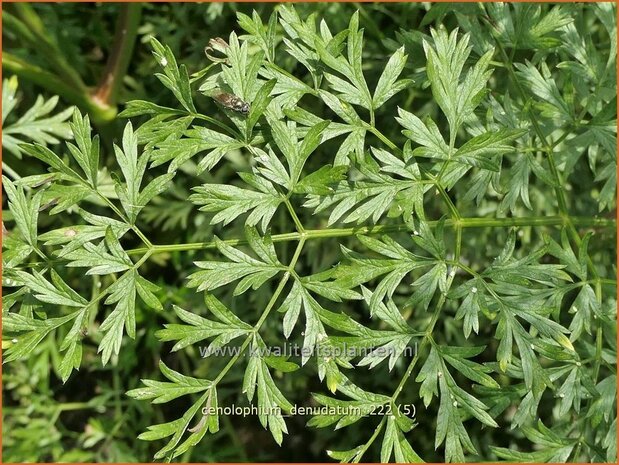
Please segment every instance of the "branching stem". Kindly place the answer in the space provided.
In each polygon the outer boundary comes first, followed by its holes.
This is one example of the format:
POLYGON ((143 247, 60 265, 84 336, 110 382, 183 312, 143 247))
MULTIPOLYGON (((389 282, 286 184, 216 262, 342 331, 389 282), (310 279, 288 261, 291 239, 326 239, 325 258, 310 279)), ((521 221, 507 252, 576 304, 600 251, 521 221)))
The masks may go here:
MULTIPOLYGON (((228 362, 213 382, 213 386, 217 385, 225 376, 236 363, 243 354, 262 325, 274 307, 278 299, 291 275, 291 271, 286 271, 280 280, 275 291, 271 297, 265 309, 262 313, 259 319, 248 336, 243 343, 240 349, 228 362)), ((298 244, 292 259, 288 267, 289 270, 293 270, 297 263, 306 240, 301 239, 298 244)))
MULTIPOLYGON (((373 235, 405 232, 409 230, 408 226, 402 223, 398 224, 367 226, 359 226, 347 228, 319 229, 306 230, 302 233, 296 232, 276 234, 271 236, 272 242, 280 242, 297 241, 304 237, 308 240, 337 237, 345 237, 359 235, 373 235)), ((566 222, 565 218, 558 216, 544 216, 542 217, 495 218, 461 218, 457 220, 448 219, 444 221, 445 226, 453 227, 457 224, 463 228, 518 227, 564 226, 566 222)), ((152 245, 153 254, 166 253, 181 251, 215 249, 216 245, 214 241, 205 242, 152 245)), ((616 220, 604 218, 575 217, 570 219, 573 224, 583 227, 610 228, 616 227, 616 220)), ((222 242, 232 246, 248 244, 245 239, 227 239, 222 242)), ((131 255, 145 253, 148 249, 144 247, 126 250, 131 255)), ((428 221, 429 227, 435 227, 439 221, 428 221)))

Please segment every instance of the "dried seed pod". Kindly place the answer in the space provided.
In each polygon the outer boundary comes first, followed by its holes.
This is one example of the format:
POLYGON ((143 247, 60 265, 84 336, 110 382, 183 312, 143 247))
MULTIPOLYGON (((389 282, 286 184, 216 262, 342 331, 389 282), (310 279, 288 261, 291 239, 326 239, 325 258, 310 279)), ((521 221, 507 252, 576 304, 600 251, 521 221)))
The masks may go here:
POLYGON ((215 63, 227 63, 227 50, 229 47, 228 43, 222 38, 217 37, 217 38, 210 39, 208 44, 203 51, 208 59, 215 63), (216 52, 220 54, 224 56, 216 56, 211 53, 216 52))

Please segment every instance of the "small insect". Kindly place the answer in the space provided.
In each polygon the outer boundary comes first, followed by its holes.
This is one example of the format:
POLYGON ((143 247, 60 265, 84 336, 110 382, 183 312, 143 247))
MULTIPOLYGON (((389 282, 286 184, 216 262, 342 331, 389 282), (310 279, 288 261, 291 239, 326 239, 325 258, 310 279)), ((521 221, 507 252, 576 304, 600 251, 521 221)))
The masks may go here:
POLYGON ((220 91, 213 93, 212 97, 219 103, 224 107, 230 110, 246 115, 250 112, 250 104, 244 101, 238 97, 232 94, 220 91))

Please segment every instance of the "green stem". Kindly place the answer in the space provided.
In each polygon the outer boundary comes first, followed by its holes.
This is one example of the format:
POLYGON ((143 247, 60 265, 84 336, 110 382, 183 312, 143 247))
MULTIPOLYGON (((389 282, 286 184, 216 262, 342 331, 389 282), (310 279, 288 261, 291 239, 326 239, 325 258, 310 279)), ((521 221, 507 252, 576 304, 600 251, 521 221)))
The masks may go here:
POLYGON ((127 71, 133 51, 134 47, 141 15, 142 4, 138 3, 121 4, 115 32, 114 42, 112 48, 104 73, 97 88, 92 94, 92 97, 95 101, 112 106, 116 104, 119 91, 122 86, 123 79, 127 71))
POLYGON ((302 238, 299 242, 294 255, 288 267, 288 271, 286 271, 280 280, 278 285, 275 291, 271 297, 266 307, 258 321, 254 326, 251 332, 243 343, 240 349, 229 361, 213 382, 213 386, 216 386, 225 376, 243 354, 258 331, 274 307, 276 302, 283 290, 291 274, 290 270, 293 270, 299 258, 305 241, 302 238))
POLYGON ((206 115, 199 113, 186 113, 189 115, 197 119, 200 119, 208 122, 228 132, 232 136, 238 140, 243 140, 242 134, 236 130, 222 122, 216 119, 206 115))
POLYGON ((597 383, 600 367, 602 359, 602 353, 603 337, 601 324, 597 326, 596 333, 596 346, 594 368, 593 379, 595 383, 597 383))
POLYGON ((298 232, 299 233, 303 235, 305 232, 305 230, 292 205, 290 202, 289 198, 284 196, 284 202, 289 213, 293 221, 298 232))
POLYGON ((368 13, 367 9, 358 2, 354 2, 354 7, 358 10, 361 17, 364 21, 364 25, 368 31, 375 35, 379 40, 377 41, 381 46, 385 52, 390 51, 390 50, 386 48, 384 43, 385 37, 383 32, 372 16, 372 14, 368 13))
POLYGON ((3 16, 11 30, 32 47, 36 48, 54 71, 50 72, 29 64, 15 57, 5 53, 3 57, 3 68, 25 78, 62 97, 67 101, 78 106, 84 111, 89 113, 94 124, 104 127, 114 119, 117 113, 116 102, 123 78, 127 71, 137 35, 141 10, 140 3, 122 5, 116 29, 113 47, 104 73, 97 88, 92 91, 86 86, 77 72, 66 60, 62 52, 52 38, 48 35, 42 22, 30 4, 14 4, 15 16, 8 14, 3 16))
POLYGON ((361 459, 371 445, 376 439, 384 427, 388 416, 383 416, 380 422, 376 427, 374 432, 367 442, 363 445, 361 451, 356 454, 356 457, 353 463, 359 463, 361 459))
POLYGON ((213 381, 212 387, 215 387, 225 376, 243 354, 254 336, 252 332, 245 340, 241 346, 239 350, 228 362, 218 375, 213 381))
MULTIPOLYGON (((7 164, 3 161, 2 162, 2 173, 7 175, 15 180, 17 180, 21 179, 21 176, 7 164)), ((29 186, 24 186, 25 188, 29 190, 29 186)))
MULTIPOLYGON (((141 230, 136 225, 131 223, 125 216, 116 206, 112 201, 97 190, 93 190, 94 193, 109 206, 116 215, 123 221, 129 225, 134 232, 142 241, 146 247, 141 253, 148 253, 148 254, 152 253, 153 245, 151 242, 141 230)), ((88 181, 83 180, 84 185, 92 189, 92 186, 86 182, 88 181)))
MULTIPOLYGON (((404 375, 396 389, 392 397, 392 402, 396 401, 405 385, 412 373, 419 359, 419 354, 431 340, 432 336, 432 332, 437 322, 443 307, 447 299, 446 298, 447 292, 441 294, 438 302, 429 324, 425 331, 425 334, 414 357, 411 361, 404 375)), ((462 225, 456 228, 456 243, 454 255, 458 263, 461 252, 462 234, 462 225)), ((456 275, 450 273, 446 285, 446 291, 450 288, 456 275)))
POLYGON ((2 53, 2 69, 34 83, 60 96, 69 103, 76 105, 90 114, 94 122, 108 121, 114 118, 116 114, 116 109, 105 105, 101 105, 90 98, 86 91, 82 90, 72 85, 56 75, 39 67, 30 64, 7 52, 2 53))
POLYGON ((148 260, 152 254, 152 248, 148 250, 147 250, 141 258, 135 263, 134 268, 137 270, 142 264, 148 260))
MULTIPOLYGON (((296 232, 277 234, 271 236, 272 242, 280 242, 297 241, 304 237, 308 240, 323 238, 396 233, 410 231, 406 224, 393 224, 391 225, 361 226, 346 228, 320 229, 306 230, 302 233, 296 232)), ((452 227, 459 224, 462 228, 518 227, 564 226, 566 222, 565 218, 558 216, 548 216, 546 217, 495 218, 463 218, 455 220, 451 219, 444 220, 444 225, 452 227)), ((153 254, 193 250, 216 249, 215 241, 206 242, 152 245, 153 254)), ((616 227, 616 220, 603 218, 577 217, 571 219, 572 223, 584 227, 616 227)), ((232 246, 248 244, 245 239, 229 239, 222 242, 232 246)), ((134 248, 126 251, 131 255, 145 253, 149 248, 134 248)), ((428 221, 427 223, 430 227, 434 227, 440 222, 436 221, 428 221)))
MULTIPOLYGON (((537 135, 544 146, 544 149, 547 154, 550 171, 556 185, 554 189, 560 214, 566 218, 566 226, 572 240, 579 249, 581 244, 581 239, 573 223, 570 218, 563 187, 564 183, 558 170, 554 157, 554 149, 556 145, 551 145, 543 132, 532 107, 529 107, 528 111, 532 124, 537 135)), ((495 34, 495 41, 505 61, 506 69, 518 92, 523 99, 527 100, 527 95, 516 74, 514 67, 507 54, 498 37, 495 34)), ((588 256, 587 263, 589 270, 593 277, 598 278, 597 271, 591 259, 588 256)))
POLYGON ((95 409, 97 407, 87 402, 74 402, 72 403, 65 403, 56 405, 50 418, 50 424, 55 424, 60 416, 63 412, 81 410, 95 409))
POLYGON ((449 210, 451 215, 454 220, 459 220, 461 217, 459 211, 456 207, 446 191, 445 190, 440 183, 440 177, 435 180, 435 186, 439 194, 440 194, 449 210))
MULTIPOLYGON (((563 183, 555 163, 553 154, 553 150, 551 145, 543 132, 532 107, 528 107, 528 112, 535 132, 541 141, 547 154, 551 173, 556 182, 555 193, 557 200, 559 209, 562 215, 568 216, 567 204, 563 190, 563 183)), ((527 97, 525 90, 520 82, 513 66, 507 54, 498 37, 495 36, 495 42, 504 59, 506 68, 511 79, 522 98, 526 101, 527 97)))
POLYGON ((395 152, 396 155, 402 156, 403 154, 402 150, 389 139, 380 131, 375 127, 367 124, 367 129, 380 140, 388 147, 395 152))
MULTIPOLYGON (((581 281, 565 285, 564 289, 572 290, 577 289, 588 284, 599 285, 604 285, 616 287, 617 285, 617 280, 614 279, 599 278, 593 279, 581 281)), ((484 279, 482 275, 474 270, 470 267, 461 262, 453 260, 446 260, 445 263, 456 267, 461 269, 469 274, 473 277, 483 280, 484 279)))

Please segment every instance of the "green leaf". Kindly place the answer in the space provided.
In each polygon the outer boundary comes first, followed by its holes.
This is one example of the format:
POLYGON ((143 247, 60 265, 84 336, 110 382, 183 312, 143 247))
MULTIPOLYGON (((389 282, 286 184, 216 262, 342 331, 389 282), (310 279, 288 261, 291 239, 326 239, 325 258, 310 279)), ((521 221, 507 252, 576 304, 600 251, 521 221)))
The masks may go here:
POLYGON ((268 366, 283 373, 287 373, 296 371, 301 367, 295 363, 287 361, 287 357, 271 355, 263 357, 263 359, 268 366))
POLYGON ((210 308, 215 310, 214 314, 219 321, 209 320, 174 305, 174 310, 179 319, 188 324, 164 324, 165 329, 157 332, 156 336, 163 341, 179 341, 173 346, 172 351, 176 351, 203 340, 210 338, 215 338, 201 356, 203 357, 234 339, 248 333, 252 330, 251 326, 241 321, 213 296, 206 294, 205 299, 210 308))
POLYGON ((303 299, 305 295, 305 292, 302 285, 299 281, 295 280, 290 291, 278 309, 278 312, 285 313, 283 324, 283 332, 285 337, 289 338, 300 314, 303 303, 303 299))
MULTIPOLYGON (((288 432, 286 424, 282 416, 282 412, 288 412, 294 407, 283 395, 275 383, 269 371, 266 361, 258 355, 253 355, 250 359, 245 375, 243 383, 243 389, 247 394, 248 399, 252 401, 256 392, 257 396, 258 417, 263 427, 268 428, 276 442, 281 445, 283 438, 283 434, 288 432)), ((259 353, 260 349, 266 349, 265 345, 259 337, 255 336, 250 347, 253 353, 259 353)))
POLYGON ((593 401, 589 410, 586 414, 587 418, 590 418, 593 426, 598 426, 603 419, 608 422, 613 415, 617 400, 616 396, 617 384, 617 378, 614 374, 606 377, 596 384, 595 389, 600 395, 593 401))
POLYGON ((122 338, 125 330, 131 338, 135 338, 136 327, 135 318, 135 303, 136 297, 135 272, 131 271, 126 273, 108 288, 109 295, 105 302, 107 305, 116 303, 114 310, 109 314, 101 324, 100 329, 104 334, 97 351, 102 353, 102 361, 104 365, 108 362, 112 355, 119 354, 122 342, 122 338))
POLYGON ((537 429, 530 426, 523 428, 523 432, 528 439, 539 446, 540 450, 528 453, 497 447, 490 447, 498 456, 507 460, 512 460, 524 462, 542 461, 547 462, 566 462, 568 459, 577 443, 575 439, 566 438, 562 435, 558 434, 545 426, 540 419, 537 421, 537 429))
POLYGON ((129 257, 122 249, 111 228, 107 227, 105 235, 105 241, 96 246, 89 242, 84 244, 83 247, 65 254, 64 258, 71 261, 66 265, 69 267, 88 267, 87 275, 104 275, 128 270, 134 265, 129 257))
POLYGON ((510 143, 514 140, 523 135, 526 131, 520 130, 501 130, 494 132, 489 132, 472 138, 459 148, 454 155, 454 159, 475 166, 494 171, 499 171, 500 167, 490 156, 498 155, 508 153, 515 150, 510 143))
POLYGON ((560 92, 555 81, 552 77, 546 62, 541 62, 541 74, 528 60, 525 64, 516 63, 515 65, 521 78, 528 84, 529 88, 533 94, 545 102, 540 104, 542 111, 559 118, 565 122, 569 122, 573 120, 572 112, 560 92))
POLYGON ((82 358, 82 344, 80 343, 74 342, 69 345, 58 367, 58 373, 64 384, 68 380, 73 370, 78 370, 81 364, 82 358))
POLYGON ((456 314, 456 319, 464 319, 464 335, 468 340, 472 329, 477 335, 479 332, 479 318, 478 316, 481 310, 480 301, 480 294, 471 292, 466 295, 466 296, 460 305, 456 314))
POLYGON ((155 178, 151 181, 140 191, 140 187, 142 183, 149 157, 144 154, 138 158, 137 149, 138 141, 130 123, 128 123, 123 134, 123 151, 116 146, 115 147, 116 156, 124 176, 127 184, 116 183, 116 190, 123 206, 132 224, 134 223, 140 211, 155 197, 165 191, 176 173, 173 171, 155 178))
POLYGON ((194 204, 201 205, 200 210, 208 212, 217 212, 211 220, 211 224, 222 223, 226 225, 241 215, 249 213, 245 221, 246 226, 252 227, 260 223, 262 231, 266 231, 270 222, 278 207, 283 201, 282 197, 277 191, 271 182, 259 176, 245 172, 242 178, 256 190, 245 189, 231 185, 215 184, 207 184, 194 188, 195 192, 189 198, 194 204))
POLYGON ((36 144, 20 144, 20 148, 23 152, 40 160, 51 167, 53 171, 60 173, 60 177, 65 180, 80 183, 81 178, 68 164, 46 147, 35 143, 36 144))
POLYGON ((348 300, 361 299, 362 297, 359 293, 350 289, 341 282, 335 281, 328 281, 320 279, 316 276, 307 277, 301 278, 301 280, 303 287, 323 297, 336 302, 341 302, 343 299, 348 300))
POLYGON ((148 431, 141 434, 139 438, 145 440, 155 440, 170 436, 172 437, 168 444, 154 455, 158 460, 171 452, 173 457, 183 454, 188 448, 197 444, 207 431, 214 433, 219 429, 218 415, 209 414, 211 410, 216 411, 218 404, 216 391, 211 381, 185 376, 167 367, 164 363, 160 362, 160 368, 163 374, 171 382, 163 382, 152 380, 141 380, 147 387, 134 389, 126 393, 129 397, 140 399, 153 399, 152 403, 164 403, 185 395, 203 392, 200 398, 186 411, 182 417, 174 421, 147 427, 148 431), (204 410, 200 420, 196 426, 189 428, 190 423, 200 410, 204 410), (179 445, 185 431, 190 431, 190 435, 183 443, 179 445))
POLYGON ((3 358, 4 363, 27 358, 48 334, 73 319, 81 313, 80 310, 62 317, 52 318, 48 318, 44 320, 36 319, 30 316, 26 316, 15 313, 8 313, 3 316, 3 332, 14 333, 25 333, 12 338, 12 344, 6 351, 3 358))
POLYGON ((464 450, 476 454, 477 452, 462 422, 457 401, 450 396, 449 389, 445 380, 441 377, 439 384, 441 393, 437 421, 437 427, 435 441, 435 449, 445 441, 445 460, 448 462, 464 462, 464 450))
POLYGON ((128 118, 145 115, 160 115, 168 117, 171 116, 180 116, 185 114, 185 111, 162 106, 149 101, 141 100, 132 100, 127 102, 124 110, 118 114, 119 117, 128 118))
POLYGON ((304 341, 302 351, 302 360, 301 364, 304 366, 312 355, 317 344, 327 336, 323 325, 321 321, 321 314, 323 310, 319 303, 313 298, 300 281, 295 280, 292 288, 288 295, 279 308, 278 312, 285 313, 283 323, 284 337, 289 338, 300 314, 301 308, 303 308, 306 322, 304 332, 304 341))
POLYGON ((376 86, 372 100, 372 109, 378 109, 388 100, 396 94, 407 87, 413 80, 407 79, 398 81, 397 79, 402 72, 406 63, 408 57, 404 51, 404 47, 400 47, 390 58, 383 71, 376 86))
POLYGON ((283 154, 288 164, 291 182, 292 186, 295 186, 299 180, 304 166, 310 154, 315 151, 322 141, 322 134, 331 122, 327 120, 318 123, 311 127, 306 134, 302 142, 298 144, 296 129, 296 125, 289 121, 287 125, 280 121, 272 120, 270 122, 273 138, 277 146, 283 154))
POLYGON ((197 172, 200 173, 206 170, 210 170, 228 153, 240 149, 245 144, 225 134, 203 127, 195 127, 188 130, 182 129, 184 138, 173 138, 155 142, 155 148, 150 152, 151 166, 155 167, 171 161, 167 171, 172 172, 176 171, 186 162, 199 153, 208 152, 198 163, 197 172))
POLYGON ((399 310, 394 303, 392 299, 388 299, 386 304, 383 302, 378 303, 378 305, 371 305, 374 301, 374 295, 370 290, 363 286, 361 288, 365 302, 369 305, 373 316, 383 321, 397 331, 406 333, 410 332, 410 327, 406 322, 399 310))
POLYGON ((162 403, 166 403, 179 397, 186 395, 205 391, 213 384, 209 381, 190 377, 181 374, 167 367, 163 362, 159 362, 159 367, 162 373, 169 381, 165 382, 152 380, 142 380, 146 387, 131 390, 126 393, 129 397, 140 400, 152 400, 153 404, 162 403))
POLYGON ((493 51, 486 52, 479 60, 466 74, 462 80, 461 77, 464 66, 470 54, 469 38, 466 34, 458 41, 458 31, 454 30, 448 35, 444 27, 437 30, 431 29, 433 45, 424 40, 423 44, 427 59, 426 70, 428 78, 431 84, 433 96, 445 115, 449 123, 450 135, 450 147, 455 141, 457 132, 461 125, 479 104, 484 92, 486 83, 492 73, 487 68, 492 57, 493 51))
POLYGON ((498 425, 486 411, 488 407, 482 402, 456 385, 455 380, 447 369, 446 362, 471 379, 488 387, 499 388, 498 384, 484 373, 488 370, 475 363, 464 359, 479 354, 481 348, 443 347, 433 345, 429 355, 416 380, 422 382, 419 393, 424 399, 424 405, 429 406, 433 396, 440 394, 440 401, 435 442, 436 448, 446 440, 446 461, 463 461, 463 447, 470 452, 475 453, 475 449, 463 425, 459 409, 462 409, 488 426, 497 427, 498 425), (437 383, 439 387, 437 392, 437 383))
POLYGON ((382 166, 366 153, 357 160, 357 164, 366 179, 353 182, 341 182, 335 186, 334 191, 326 195, 309 194, 304 206, 310 208, 315 208, 314 213, 318 213, 332 207, 328 222, 329 226, 342 218, 343 223, 354 222, 361 223, 371 218, 372 223, 377 223, 380 218, 387 213, 391 216, 412 215, 414 211, 423 217, 423 194, 426 186, 421 182, 418 166, 414 165, 408 165, 382 150, 373 150, 374 156, 383 164, 382 166), (394 172, 404 179, 396 179, 384 173, 394 172))
MULTIPOLYGON (((369 249, 387 257, 386 259, 378 259, 366 257, 342 247, 345 256, 351 264, 340 265, 334 272, 334 276, 341 286, 351 288, 386 274, 376 287, 369 304, 371 315, 378 311, 378 307, 385 297, 391 297, 400 283, 408 274, 417 269, 427 267, 433 263, 427 258, 411 253, 391 238, 385 236, 382 241, 369 237, 359 236, 359 240, 369 249)), ((435 292, 432 288, 426 291, 430 296, 435 292)), ((421 280, 428 280, 422 276, 421 280)), ((422 287, 425 293, 426 288, 422 287)))
POLYGON ((267 79, 271 80, 275 79, 276 83, 272 91, 273 99, 269 109, 273 111, 278 118, 284 115, 279 113, 279 110, 294 109, 301 98, 306 94, 315 92, 311 87, 285 70, 272 63, 267 63, 264 67, 259 70, 260 74, 267 79))
POLYGON ((360 420, 365 416, 377 411, 390 401, 390 397, 365 391, 353 384, 345 378, 343 379, 340 391, 353 400, 342 400, 319 394, 314 394, 313 397, 318 404, 329 407, 327 414, 315 416, 307 423, 311 426, 324 427, 336 423, 335 429, 339 429, 355 423, 360 420))
POLYGON ((341 100, 336 96, 326 90, 320 89, 319 92, 319 96, 330 109, 338 116, 351 126, 357 128, 363 127, 362 122, 359 116, 352 106, 345 101, 341 100))
POLYGON ((237 12, 238 25, 250 34, 246 36, 241 36, 242 39, 245 39, 260 46, 269 60, 272 61, 274 57, 275 49, 277 16, 277 12, 272 13, 267 26, 264 25, 258 13, 253 10, 251 18, 243 13, 237 12))
POLYGON ((11 112, 16 106, 18 102, 15 97, 18 87, 18 76, 13 76, 9 79, 3 80, 2 89, 2 121, 3 131, 5 127, 4 123, 6 119, 11 112))
POLYGON ((100 329, 104 334, 97 351, 102 353, 102 359, 104 366, 111 357, 120 354, 124 330, 131 339, 136 337, 136 298, 138 294, 146 305, 159 309, 161 305, 152 292, 159 288, 137 274, 137 270, 133 269, 124 274, 107 289, 109 295, 105 301, 105 305, 116 304, 113 311, 109 314, 101 324, 100 329))
POLYGON ((81 217, 89 223, 84 225, 74 225, 53 230, 40 235, 39 238, 46 246, 63 245, 62 249, 55 252, 58 257, 62 257, 71 252, 81 248, 85 244, 105 236, 107 229, 111 228, 113 236, 120 239, 131 227, 125 223, 112 218, 95 215, 82 210, 77 210, 81 217))
POLYGON ((294 188, 294 193, 299 193, 319 195, 327 195, 334 192, 334 185, 336 185, 345 178, 348 170, 346 166, 337 166, 325 165, 316 171, 304 177, 294 188))
POLYGON ((264 53, 260 50, 256 53, 250 55, 248 42, 240 43, 235 32, 230 33, 229 46, 227 50, 227 62, 230 66, 223 66, 222 75, 224 80, 227 85, 231 89, 232 93, 246 102, 252 102, 262 84, 257 78, 258 71, 263 63, 264 53))
POLYGON ((24 190, 21 186, 15 186, 7 176, 2 176, 3 185, 8 197, 8 205, 17 226, 26 241, 32 248, 36 249, 38 240, 37 238, 39 209, 41 204, 42 193, 35 194, 31 199, 27 199, 24 190))
POLYGON ((151 38, 150 44, 153 49, 153 54, 157 62, 163 70, 163 74, 157 73, 156 75, 165 87, 171 90, 184 109, 191 113, 195 113, 196 111, 192 98, 188 73, 185 65, 178 66, 176 60, 169 47, 163 45, 154 38, 151 38))
POLYGON ((52 282, 49 281, 39 272, 33 269, 32 274, 22 271, 17 270, 14 272, 17 279, 32 292, 35 297, 42 302, 58 305, 62 305, 72 307, 83 307, 89 302, 82 297, 64 282, 55 270, 51 270, 51 276, 52 282))
POLYGON ((425 407, 428 407, 431 402, 433 397, 438 395, 437 382, 440 372, 440 377, 443 377, 442 369, 442 365, 438 351, 433 346, 424 364, 415 380, 417 382, 421 382, 421 385, 419 389, 419 394, 423 399, 425 407))
POLYGON ((473 381, 490 388, 499 388, 499 384, 486 374, 492 370, 484 366, 466 359, 477 355, 483 351, 485 347, 458 347, 440 346, 438 350, 443 360, 453 367, 461 374, 473 381))
POLYGON ((375 348, 359 361, 358 366, 368 366, 369 370, 373 368, 388 358, 389 358, 388 368, 392 371, 396 363, 410 343, 411 339, 413 338, 413 334, 393 334, 383 334, 383 341, 389 341, 381 345, 378 338, 367 338, 367 341, 371 343, 375 348))
POLYGON ((245 292, 250 288, 257 289, 285 268, 278 260, 270 236, 260 237, 254 228, 246 228, 245 233, 252 249, 261 259, 256 259, 216 238, 215 239, 218 250, 231 261, 226 262, 214 261, 199 261, 194 264, 203 270, 190 275, 188 287, 197 287, 198 291, 205 290, 209 291, 237 280, 241 280, 235 288, 234 295, 239 295, 245 292))
POLYGON ((365 108, 371 108, 372 100, 363 72, 362 67, 363 33, 363 30, 358 30, 359 22, 359 13, 357 10, 351 17, 348 29, 347 45, 348 59, 352 73, 348 76, 356 88, 361 92, 365 108))
POLYGON ((20 117, 15 121, 9 122, 8 117, 15 108, 19 101, 16 97, 18 86, 17 75, 3 81, 2 90, 2 146, 20 159, 23 152, 21 144, 26 141, 42 145, 58 144, 62 139, 71 139, 71 129, 66 122, 73 112, 72 106, 54 115, 51 114, 57 105, 60 98, 54 96, 47 100, 39 95, 32 106, 20 117))
POLYGON ((148 161, 148 157, 144 155, 138 157, 138 141, 133 129, 132 125, 129 121, 125 127, 122 140, 122 151, 116 144, 114 147, 116 158, 123 174, 126 184, 116 183, 116 191, 131 224, 134 224, 140 211, 154 197, 165 190, 167 184, 173 177, 175 173, 168 173, 157 178, 147 185, 140 194, 140 187, 142 183, 148 161))
POLYGON ((427 118, 424 124, 417 116, 398 107, 399 117, 395 119, 406 129, 401 133, 422 146, 412 153, 416 156, 445 160, 450 159, 451 150, 445 142, 443 137, 434 121, 427 118))
POLYGON ((73 118, 70 127, 77 145, 66 143, 69 150, 85 174, 91 186, 96 189, 98 180, 99 158, 99 136, 91 137, 90 121, 88 115, 82 117, 77 108, 73 113, 73 118))
POLYGON ((406 439, 403 432, 400 427, 394 415, 390 415, 387 420, 387 424, 381 448, 381 463, 388 463, 393 453, 396 463, 422 463, 424 462, 412 448, 410 444, 406 439))
POLYGON ((249 139, 256 124, 267 108, 271 100, 270 96, 277 82, 275 79, 271 79, 262 85, 252 102, 247 120, 247 138, 249 139))
MULTIPOLYGON (((64 439, 41 414, 38 397, 23 399, 46 362, 64 383, 83 362, 91 369, 93 342, 99 346, 102 361, 119 369, 136 361, 119 353, 126 335, 148 348, 153 334, 183 362, 187 354, 205 359, 193 373, 181 374, 161 364, 162 378, 130 381, 128 411, 138 398, 151 401, 162 418, 181 405, 179 416, 148 427, 139 439, 160 441, 155 460, 194 457, 206 434, 219 431, 219 417, 211 408, 236 402, 240 389, 260 411, 259 420, 281 445, 294 402, 327 408, 310 418, 309 427, 348 428, 361 439, 326 454, 342 461, 421 462, 418 452, 446 462, 479 460, 612 462, 616 460, 616 300, 611 218, 594 214, 616 204, 616 6, 609 4, 558 6, 526 3, 436 6, 418 4, 305 7, 284 6, 243 14, 213 5, 204 10, 210 25, 235 17, 244 35, 184 42, 194 21, 180 21, 174 48, 151 41, 162 81, 178 110, 147 99, 127 103, 123 117, 140 117, 140 127, 127 123, 118 148, 93 134, 89 118, 70 108, 54 115, 57 100, 23 96, 33 107, 20 119, 16 77, 3 82, 3 147, 7 150, 3 248, 3 337, 4 362, 29 359, 8 368, 15 405, 29 405, 27 425, 7 418, 7 446, 34 435, 31 449, 9 447, 8 460, 32 462, 45 458, 76 459, 75 450, 48 450, 49 438, 64 439), (296 361, 277 350, 278 330, 290 346, 302 339, 303 355, 296 361), (417 399, 427 406, 409 418, 398 409, 417 399), (184 67, 170 51, 179 45, 191 56, 184 67), (168 299, 174 309, 157 332, 160 313, 168 299), (313 359, 316 379, 299 369, 313 359), (73 133, 74 141, 61 148, 51 147, 73 133), (208 42, 206 63, 195 55, 208 42), (224 94, 245 108, 223 104, 224 94), (205 306, 196 300, 195 290, 204 291, 205 306), (304 385, 318 390, 308 401, 304 385), (193 84, 199 85, 200 99, 192 99, 193 84)), ((110 419, 90 420, 78 458, 92 460, 110 419)), ((39 42, 21 17, 5 14, 7 31, 31 48, 39 42)), ((137 94, 149 68, 137 53, 126 91, 137 94)), ((104 381, 89 407, 99 407, 108 395, 104 381)), ((177 20, 193 18, 193 8, 172 10, 177 20)), ((215 460, 238 452, 216 447, 211 454, 215 460)), ((112 458, 138 459, 123 450, 111 450, 112 458)))
POLYGON ((516 207, 517 198, 521 198, 523 203, 528 209, 532 209, 529 196, 529 183, 530 167, 526 156, 518 159, 510 170, 510 175, 507 187, 507 192, 500 206, 500 211, 506 211, 509 207, 509 210, 514 211, 516 207))

